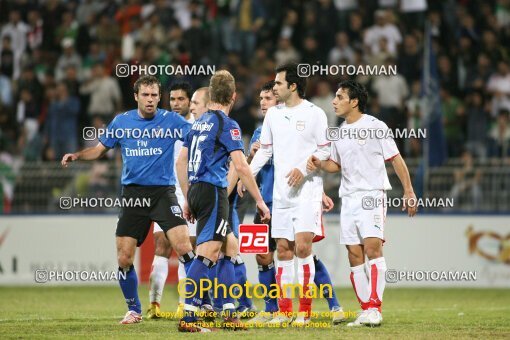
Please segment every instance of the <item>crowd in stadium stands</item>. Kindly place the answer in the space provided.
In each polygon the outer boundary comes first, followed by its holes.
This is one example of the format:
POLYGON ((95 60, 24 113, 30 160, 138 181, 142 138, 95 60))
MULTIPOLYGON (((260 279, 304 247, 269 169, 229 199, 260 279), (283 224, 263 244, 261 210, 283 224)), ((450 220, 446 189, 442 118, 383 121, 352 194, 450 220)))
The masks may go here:
MULTIPOLYGON (((430 22, 440 81, 444 128, 449 157, 460 157, 467 152, 479 161, 489 157, 504 158, 510 155, 510 55, 510 0, 464 0, 429 1, 423 0, 285 0, 171 0, 142 1, 48 0, 44 1, 0 0, 0 162, 10 166, 16 162, 58 160, 64 153, 91 144, 82 138, 82 127, 106 125, 116 114, 134 106, 132 85, 137 76, 116 77, 116 64, 177 65, 216 65, 216 69, 226 68, 236 76, 238 95, 232 117, 238 121, 245 135, 249 136, 261 121, 257 98, 261 84, 273 78, 275 65, 294 60, 302 63, 330 65, 397 65, 398 76, 354 76, 371 91, 369 113, 381 118, 392 128, 416 128, 421 126, 420 101, 425 21, 430 22)), ((331 126, 338 123, 331 106, 337 83, 348 76, 310 77, 306 96, 326 111, 331 126)), ((165 90, 172 82, 186 80, 196 87, 207 84, 207 76, 160 75, 165 90)), ((419 139, 399 143, 406 158, 421 156, 419 139)), ((168 91, 164 92, 161 107, 168 108, 168 91)))

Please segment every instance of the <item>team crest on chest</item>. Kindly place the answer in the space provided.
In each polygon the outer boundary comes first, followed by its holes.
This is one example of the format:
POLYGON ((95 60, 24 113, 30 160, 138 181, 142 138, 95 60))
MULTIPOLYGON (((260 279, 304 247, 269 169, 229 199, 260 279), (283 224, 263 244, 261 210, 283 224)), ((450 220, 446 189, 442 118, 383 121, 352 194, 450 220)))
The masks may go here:
POLYGON ((296 124, 296 130, 299 131, 303 131, 305 128, 305 121, 297 121, 296 124))

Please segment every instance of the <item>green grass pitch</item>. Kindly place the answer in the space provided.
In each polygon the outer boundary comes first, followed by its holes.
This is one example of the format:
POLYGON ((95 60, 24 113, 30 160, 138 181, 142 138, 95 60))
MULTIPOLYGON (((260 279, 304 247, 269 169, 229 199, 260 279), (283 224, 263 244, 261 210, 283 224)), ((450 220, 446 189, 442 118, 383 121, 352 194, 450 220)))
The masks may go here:
MULTIPOLYGON (((210 334, 187 334, 177 333, 177 320, 144 320, 141 324, 123 325, 117 324, 126 311, 120 288, 114 286, 77 286, 72 287, 0 287, 0 338, 77 338, 190 339, 190 337, 205 337, 212 339, 229 339, 241 336, 243 340, 252 339, 297 339, 298 337, 312 339, 366 338, 389 339, 407 339, 482 338, 486 339, 503 338, 510 339, 510 289, 386 289, 384 297, 383 326, 376 328, 347 328, 345 324, 323 328, 295 329, 252 329, 241 332, 229 332, 221 330, 210 334)), ((356 312, 358 307, 352 289, 338 289, 337 293, 345 311, 356 312)), ((174 286, 166 286, 161 309, 166 312, 174 312, 177 301, 177 294, 174 286)), ((144 310, 148 307, 148 290, 146 286, 142 286, 139 290, 144 310)), ((327 311, 327 303, 323 300, 318 300, 313 303, 315 312, 327 311)), ((263 301, 257 300, 256 304, 259 309, 263 307, 263 301)), ((330 321, 323 317, 321 321, 330 321)))

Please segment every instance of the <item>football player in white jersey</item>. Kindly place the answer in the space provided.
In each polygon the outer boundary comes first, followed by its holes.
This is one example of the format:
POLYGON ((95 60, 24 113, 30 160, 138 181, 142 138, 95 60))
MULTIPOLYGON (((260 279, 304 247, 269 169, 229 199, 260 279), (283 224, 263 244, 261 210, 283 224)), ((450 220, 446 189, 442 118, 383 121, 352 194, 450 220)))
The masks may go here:
MULTIPOLYGON (((276 276, 277 283, 281 286, 294 283, 294 255, 297 255, 298 269, 298 282, 303 288, 304 296, 314 281, 315 268, 312 250, 312 241, 315 235, 322 235, 321 221, 323 184, 321 176, 315 172, 308 174, 306 167, 308 158, 312 155, 322 160, 329 159, 330 143, 326 138, 327 120, 324 111, 304 98, 306 83, 306 78, 298 76, 297 64, 288 64, 277 67, 274 90, 277 101, 282 103, 268 109, 263 125, 260 138, 260 148, 251 162, 252 171, 256 175, 265 163, 273 156, 274 170, 273 209, 271 234, 277 241, 277 252, 278 258, 276 276)), ((291 322, 293 309, 290 292, 284 292, 278 301, 279 314, 268 323, 274 324, 287 324, 291 322)), ((309 323, 312 299, 302 296, 299 301, 299 311, 293 325, 300 326, 309 323)))
MULTIPOLYGON (((157 223, 154 223, 153 232, 154 230, 155 253, 150 276, 150 289, 149 293, 150 303, 150 307, 147 312, 148 319, 159 318, 160 312, 160 304, 164 287, 168 274, 168 260, 172 250, 168 240, 157 223)), ((188 122, 192 123, 207 111, 207 104, 209 100, 208 91, 207 87, 197 89, 191 97, 192 89, 188 83, 176 83, 171 86, 170 91, 170 104, 171 110, 176 112, 183 116, 188 122)), ((196 243, 196 223, 188 223, 188 228, 190 236, 190 240, 194 248, 196 243)), ((184 200, 178 181, 176 184, 176 195, 180 206, 182 207, 184 200)), ((179 261, 178 278, 180 280, 186 278, 184 267, 179 261)), ((175 143, 174 154, 176 160, 183 143, 180 140, 179 143, 175 143)), ((180 302, 175 316, 182 314, 183 308, 183 301, 180 302)), ((212 306, 206 300, 204 304, 204 310, 212 310, 212 306)), ((184 300, 180 296, 180 300, 184 300)))
POLYGON ((377 326, 382 322, 381 308, 385 283, 386 263, 382 253, 382 247, 384 240, 384 227, 386 212, 386 191, 391 189, 385 166, 386 161, 391 162, 404 190, 403 210, 407 209, 408 215, 413 217, 416 213, 416 198, 406 164, 401 156, 386 124, 374 117, 364 113, 368 97, 366 89, 360 84, 353 81, 345 81, 340 84, 333 102, 336 115, 345 119, 337 130, 328 130, 328 136, 332 142, 330 159, 325 161, 313 156, 308 160, 307 171, 313 171, 320 169, 333 173, 342 170, 339 196, 342 200, 340 221, 341 231, 340 243, 346 245, 351 269, 350 278, 362 311, 356 320, 347 326, 358 326, 362 325, 377 326), (368 276, 365 270, 365 255, 368 259, 368 276))

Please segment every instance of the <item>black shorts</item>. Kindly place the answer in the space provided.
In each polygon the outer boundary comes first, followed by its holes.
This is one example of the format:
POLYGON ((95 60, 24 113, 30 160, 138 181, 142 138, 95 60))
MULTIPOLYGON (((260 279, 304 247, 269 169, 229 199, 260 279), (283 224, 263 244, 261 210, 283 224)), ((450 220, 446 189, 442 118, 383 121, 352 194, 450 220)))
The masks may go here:
POLYGON ((150 229, 152 221, 157 222, 161 228, 165 233, 170 229, 176 226, 187 224, 182 215, 182 211, 175 194, 175 186, 149 186, 129 185, 122 188, 122 197, 127 199, 131 198, 141 200, 146 199, 150 199, 150 206, 122 207, 119 215, 119 219, 117 225, 116 236, 128 236, 136 239, 138 247, 143 243, 150 229))
MULTIPOLYGON (((269 225, 269 251, 272 252, 276 251, 276 241, 274 238, 273 239, 271 234, 272 222, 272 218, 267 224, 269 225)), ((263 224, 261 220, 261 218, 257 211, 254 217, 254 224, 263 224)))
POLYGON ((221 188, 205 182, 199 182, 191 185, 189 189, 187 198, 190 211, 197 221, 197 238, 196 242, 197 246, 202 243, 209 241, 224 241, 226 236, 233 231, 228 221, 229 215, 229 203, 226 188, 221 188))

